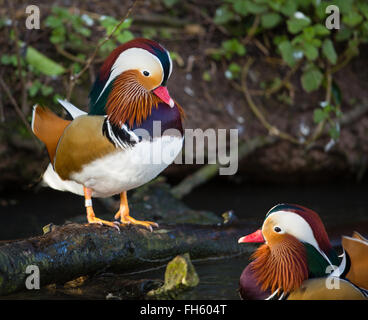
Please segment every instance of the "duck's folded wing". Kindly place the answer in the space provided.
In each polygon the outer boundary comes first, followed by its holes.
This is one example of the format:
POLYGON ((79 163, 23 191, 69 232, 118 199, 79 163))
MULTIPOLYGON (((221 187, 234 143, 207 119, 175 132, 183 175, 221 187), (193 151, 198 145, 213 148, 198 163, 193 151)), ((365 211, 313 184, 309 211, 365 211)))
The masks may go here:
POLYGON ((310 279, 303 282, 300 288, 290 293, 287 299, 290 300, 366 300, 366 298, 362 292, 356 287, 347 281, 343 279, 337 278, 313 278, 315 279, 310 279))
POLYGON ((69 126, 65 129, 63 134, 59 141, 56 151, 54 163, 54 168, 58 175, 64 180, 70 180, 71 174, 80 172, 83 166, 87 165, 98 159, 102 158, 114 152, 120 152, 135 145, 139 140, 137 136, 124 125, 119 128, 110 124, 109 119, 105 116, 97 116, 83 115, 72 121, 69 126))

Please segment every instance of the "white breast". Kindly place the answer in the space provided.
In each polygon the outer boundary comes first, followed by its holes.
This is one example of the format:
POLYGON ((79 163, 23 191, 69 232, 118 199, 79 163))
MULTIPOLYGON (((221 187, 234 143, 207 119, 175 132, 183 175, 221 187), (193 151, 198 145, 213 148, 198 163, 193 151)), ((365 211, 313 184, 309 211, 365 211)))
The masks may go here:
POLYGON ((182 147, 183 139, 177 137, 163 136, 152 141, 143 140, 132 147, 122 150, 117 147, 117 151, 102 158, 96 160, 89 164, 84 166, 80 172, 71 174, 72 180, 87 187, 93 189, 93 197, 108 197, 140 186, 148 182, 154 178, 175 160, 182 147))

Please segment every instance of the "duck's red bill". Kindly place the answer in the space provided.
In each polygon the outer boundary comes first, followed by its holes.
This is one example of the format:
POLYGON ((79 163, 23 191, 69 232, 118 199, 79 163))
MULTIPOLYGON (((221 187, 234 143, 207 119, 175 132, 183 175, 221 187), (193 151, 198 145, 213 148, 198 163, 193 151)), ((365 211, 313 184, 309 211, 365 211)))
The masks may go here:
POLYGON ((255 232, 240 238, 238 241, 238 243, 263 243, 265 242, 264 238, 262 234, 262 230, 258 229, 260 230, 255 231, 255 232))
POLYGON ((168 91, 166 87, 162 86, 159 86, 159 87, 153 90, 153 93, 172 108, 175 104, 173 100, 170 96, 168 91))

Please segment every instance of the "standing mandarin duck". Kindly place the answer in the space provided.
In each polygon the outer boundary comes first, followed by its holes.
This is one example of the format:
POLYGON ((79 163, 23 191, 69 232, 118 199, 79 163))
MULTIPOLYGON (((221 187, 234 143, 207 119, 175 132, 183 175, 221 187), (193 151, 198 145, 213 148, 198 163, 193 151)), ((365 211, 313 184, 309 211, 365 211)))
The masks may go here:
POLYGON ((72 121, 62 119, 46 108, 36 105, 33 110, 32 127, 33 132, 47 147, 50 163, 43 177, 44 182, 52 188, 63 191, 68 191, 84 196, 88 222, 106 225, 119 229, 118 225, 136 224, 146 227, 152 231, 152 226, 158 226, 155 222, 139 221, 130 216, 127 198, 127 191, 145 184, 154 178, 170 164, 171 164, 182 149, 183 139, 182 118, 184 114, 180 106, 172 100, 165 85, 172 71, 172 63, 168 51, 155 41, 139 38, 119 46, 110 54, 103 64, 90 93, 90 110, 88 114, 80 110, 67 101, 59 101, 72 117, 72 121), (106 221, 96 217, 92 207, 92 197, 108 197, 119 193, 121 198, 120 208, 114 217, 121 222, 106 221))
POLYGON ((332 247, 323 223, 317 213, 300 205, 280 204, 272 208, 267 214, 263 224, 262 229, 239 239, 238 243, 263 243, 252 256, 253 261, 244 269, 241 275, 239 292, 242 299, 270 299, 313 300, 367 299, 368 295, 368 241, 356 232, 352 238, 343 237, 342 243, 344 250, 343 258, 341 265, 336 253, 332 247))

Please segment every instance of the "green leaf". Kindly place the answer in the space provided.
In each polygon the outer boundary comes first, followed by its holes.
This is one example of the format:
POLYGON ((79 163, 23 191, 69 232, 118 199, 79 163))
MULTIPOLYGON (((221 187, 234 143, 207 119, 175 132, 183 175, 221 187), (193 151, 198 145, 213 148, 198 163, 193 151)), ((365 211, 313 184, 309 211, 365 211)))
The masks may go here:
POLYGON ((293 54, 294 54, 294 49, 290 41, 287 40, 282 42, 278 45, 278 47, 281 53, 281 55, 284 61, 291 67, 292 67, 295 65, 296 61, 293 54))
POLYGON ((340 128, 338 124, 336 123, 335 125, 330 127, 328 132, 329 132, 330 137, 335 140, 338 140, 340 136, 340 128))
POLYGON ((303 45, 303 51, 308 60, 314 61, 315 60, 318 58, 318 49, 310 43, 309 42, 305 42, 303 45))
POLYGON ((348 40, 352 35, 352 30, 348 27, 344 25, 342 25, 340 29, 336 34, 336 41, 342 42, 348 40))
POLYGON ((40 81, 38 80, 34 80, 32 84, 28 89, 29 94, 31 97, 35 97, 37 94, 42 85, 40 81))
POLYGON ((81 27, 76 30, 79 34, 80 34, 86 37, 89 37, 91 34, 91 30, 87 28, 83 27, 81 27))
POLYGON ((351 12, 353 9, 353 4, 354 0, 336 0, 332 1, 334 2, 333 4, 337 6, 342 14, 345 14, 351 12))
MULTIPOLYGON (((291 16, 296 12, 297 8, 297 4, 295 0, 287 0, 286 2, 281 5, 280 12, 285 15, 287 16, 291 16)), ((271 0, 270 2, 272 2, 271 0)))
POLYGON ((250 12, 248 8, 248 2, 243 0, 238 0, 233 3, 233 7, 235 12, 243 16, 245 16, 250 12))
POLYGON ((317 24, 313 26, 313 28, 315 32, 316 35, 323 36, 328 35, 330 34, 330 30, 327 29, 324 25, 320 24, 317 24))
POLYGON ((60 18, 52 15, 48 17, 47 18, 45 22, 47 24, 45 25, 52 28, 63 27, 63 20, 60 18))
POLYGON ((234 18, 234 16, 233 12, 231 12, 227 6, 221 6, 216 10, 215 14, 214 21, 216 24, 225 24, 234 18))
POLYGON ((174 6, 178 1, 179 0, 163 0, 163 2, 166 6, 170 8, 174 6))
POLYGON ((342 101, 342 95, 341 90, 337 83, 333 81, 332 84, 332 95, 334 99, 336 105, 341 105, 342 101))
POLYGON ((241 69, 240 65, 236 63, 232 62, 229 66, 228 69, 231 73, 232 74, 232 78, 236 78, 240 75, 241 69))
POLYGON ((303 87, 306 92, 311 92, 317 90, 321 85, 323 79, 323 75, 319 69, 315 66, 311 66, 313 67, 310 67, 302 74, 301 81, 303 87))
POLYGON ((363 18, 360 14, 353 10, 348 13, 349 14, 343 15, 343 19, 342 19, 345 24, 351 27, 355 27, 357 25, 362 22, 363 18))
POLYGON ((133 39, 134 37, 134 36, 130 31, 126 30, 122 31, 124 32, 119 33, 116 37, 116 38, 120 43, 124 43, 129 41, 133 39))
POLYGON ((267 29, 272 28, 278 25, 281 21, 282 20, 281 16, 277 13, 266 13, 261 16, 261 23, 263 27, 267 29))
MULTIPOLYGON (((61 65, 50 59, 31 46, 27 46, 26 56, 26 60, 28 64, 32 65, 35 69, 44 74, 50 76, 56 76, 61 74, 65 72, 65 70, 61 65)), ((20 46, 22 46, 22 43, 20 43, 20 46)))
POLYGON ((203 80, 207 82, 210 82, 212 79, 211 75, 209 71, 205 71, 204 73, 203 71, 202 78, 203 80))
MULTIPOLYGON (((263 13, 267 11, 267 6, 260 4, 255 3, 249 0, 247 1, 245 1, 246 5, 248 11, 253 14, 259 14, 263 13)), ((234 8, 235 10, 235 5, 236 3, 245 2, 240 0, 239 0, 234 4, 234 8)))
POLYGON ((52 92, 53 94, 53 88, 49 86, 43 85, 41 88, 41 92, 43 96, 47 96, 51 94, 52 92))
POLYGON ((322 109, 319 108, 314 110, 313 118, 314 122, 315 123, 317 124, 323 121, 328 118, 328 113, 326 112, 322 109))
POLYGON ((224 49, 226 58, 229 59, 231 58, 233 54, 237 54, 237 55, 241 56, 245 55, 246 51, 246 49, 244 45, 240 43, 237 39, 233 38, 234 39, 225 40, 227 41, 222 42, 222 48, 224 49))
POLYGON ((329 39, 325 39, 322 46, 322 52, 324 56, 328 59, 331 64, 336 64, 337 60, 337 54, 334 47, 333 42, 329 39))
POLYGON ((365 19, 367 19, 368 21, 368 3, 366 2, 358 2, 358 4, 357 5, 361 13, 364 15, 365 19))
POLYGON ((311 22, 310 18, 306 16, 302 13, 300 12, 296 12, 293 16, 293 17, 288 20, 287 23, 288 29, 290 33, 294 34, 298 33, 304 29, 305 27, 309 26, 311 22))
POLYGON ((11 64, 12 60, 10 55, 4 54, 2 55, 0 60, 1 64, 7 65, 11 64))

